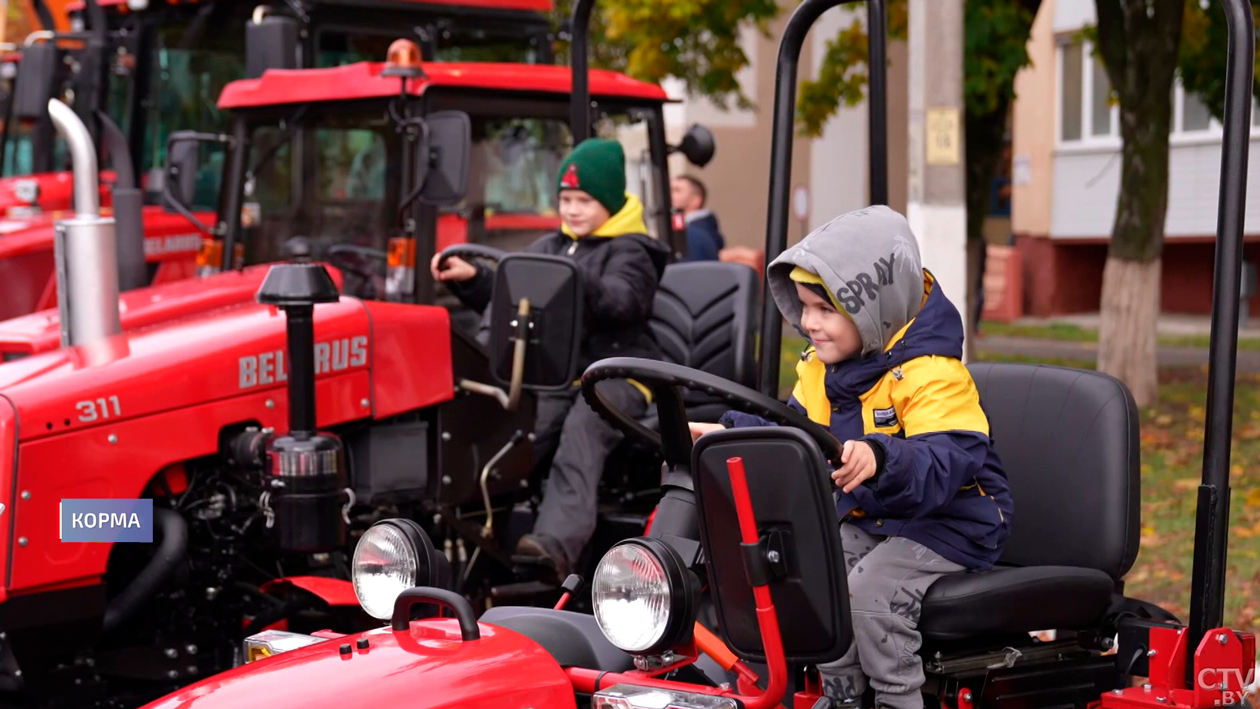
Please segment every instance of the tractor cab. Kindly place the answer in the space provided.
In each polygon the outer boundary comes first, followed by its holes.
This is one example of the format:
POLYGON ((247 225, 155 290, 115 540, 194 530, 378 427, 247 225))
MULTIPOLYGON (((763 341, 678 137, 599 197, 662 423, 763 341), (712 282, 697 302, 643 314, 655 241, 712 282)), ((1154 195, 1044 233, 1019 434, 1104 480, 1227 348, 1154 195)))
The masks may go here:
MULTIPOLYGON (((476 244, 511 253, 561 225, 556 208, 555 173, 574 141, 568 123, 570 71, 562 66, 489 63, 424 62, 413 78, 390 75, 391 64, 365 62, 332 68, 296 71, 273 70, 256 79, 235 82, 225 87, 218 106, 231 114, 231 137, 183 132, 172 135, 170 173, 167 209, 188 215, 212 205, 197 200, 201 179, 224 185, 214 226, 202 225, 209 238, 200 264, 202 274, 297 258, 329 262, 346 274, 345 294, 372 300, 431 304, 439 296, 428 276, 431 255, 457 244, 476 244), (440 170, 425 169, 430 186, 416 191, 418 145, 425 141, 440 170), (222 170, 209 168, 209 155, 229 153, 222 170), (436 194, 434 183, 458 179, 436 194)), ((645 202, 652 237, 667 240, 676 238, 668 216, 666 162, 662 108, 668 99, 661 87, 598 70, 591 75, 592 94, 598 105, 600 130, 623 141, 634 176, 627 185, 645 202)))

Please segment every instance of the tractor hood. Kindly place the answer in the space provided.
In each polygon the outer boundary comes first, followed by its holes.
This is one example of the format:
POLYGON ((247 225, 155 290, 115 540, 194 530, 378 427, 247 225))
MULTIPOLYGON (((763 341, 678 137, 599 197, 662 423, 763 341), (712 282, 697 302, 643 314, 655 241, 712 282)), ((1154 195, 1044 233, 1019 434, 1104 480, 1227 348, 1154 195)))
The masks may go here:
MULTIPOLYGON (((122 293, 119 298, 120 321, 124 331, 131 331, 236 305, 252 302, 268 270, 267 264, 205 277, 142 288, 122 293)), ((0 322, 0 355, 9 360, 21 356, 53 351, 60 347, 60 319, 57 309, 48 309, 0 322)), ((326 267, 340 290, 343 283, 340 271, 332 267, 326 267)), ((0 263, 3 263, 3 242, 0 240, 0 263)), ((0 366, 0 381, 6 378, 0 366)))
POLYGON ((572 686, 561 667, 544 649, 518 632, 480 623, 480 639, 462 642, 457 620, 413 622, 409 630, 396 632, 386 628, 325 641, 244 665, 189 686, 148 705, 143 709, 237 709, 241 707, 267 707, 271 709, 343 709, 348 706, 438 709, 453 707, 544 707, 562 709, 576 706, 572 686), (360 639, 368 639, 368 648, 359 649, 360 639))
MULTIPOLYGON (((0 393, 18 410, 21 443, 100 426, 114 427, 172 411, 187 411, 204 404, 241 400, 251 409, 250 416, 285 431, 288 375, 284 313, 252 302, 225 305, 234 292, 227 286, 221 302, 201 301, 207 312, 128 331, 92 344, 57 349, 0 364, 0 393)), ((320 391, 317 412, 322 426, 375 414, 385 416, 449 400, 452 391, 449 316, 444 308, 369 302, 343 296, 340 301, 315 308, 316 373, 320 391)), ((256 287, 229 278, 227 283, 238 285, 239 300, 251 301, 256 287)))

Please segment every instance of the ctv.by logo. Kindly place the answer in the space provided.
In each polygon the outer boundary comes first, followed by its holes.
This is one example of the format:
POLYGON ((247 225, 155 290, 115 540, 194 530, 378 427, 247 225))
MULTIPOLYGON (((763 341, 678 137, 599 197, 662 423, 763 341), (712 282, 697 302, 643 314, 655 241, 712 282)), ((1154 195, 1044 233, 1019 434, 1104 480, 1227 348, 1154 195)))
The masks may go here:
POLYGON ((1222 695, 1220 699, 1214 701, 1212 706, 1244 706, 1248 704, 1247 697, 1255 690, 1252 686, 1255 681, 1256 669, 1254 665, 1245 672, 1237 668, 1216 668, 1208 667, 1200 669, 1197 674, 1198 685, 1201 689, 1221 691, 1222 695))
POLYGON ((62 542, 73 543, 79 542, 102 543, 134 542, 151 543, 153 539, 153 516, 152 499, 65 499, 60 502, 59 523, 59 537, 62 542))

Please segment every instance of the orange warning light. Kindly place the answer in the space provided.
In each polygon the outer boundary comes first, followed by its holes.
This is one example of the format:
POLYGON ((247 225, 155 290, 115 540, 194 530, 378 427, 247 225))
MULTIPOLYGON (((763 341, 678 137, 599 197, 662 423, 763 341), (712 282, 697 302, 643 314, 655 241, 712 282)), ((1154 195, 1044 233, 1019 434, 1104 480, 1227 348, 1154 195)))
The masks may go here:
POLYGON ((388 47, 386 67, 382 75, 389 76, 418 77, 423 76, 421 64, 421 54, 418 46, 414 41, 406 39, 397 39, 388 47))

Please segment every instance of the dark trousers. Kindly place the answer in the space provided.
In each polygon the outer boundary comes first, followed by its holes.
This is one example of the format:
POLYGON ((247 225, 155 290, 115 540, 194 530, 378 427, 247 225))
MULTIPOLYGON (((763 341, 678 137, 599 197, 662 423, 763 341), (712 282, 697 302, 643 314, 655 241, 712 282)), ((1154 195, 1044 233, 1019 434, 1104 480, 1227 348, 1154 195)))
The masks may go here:
MULTIPOLYGON (((597 518, 598 490, 606 459, 624 435, 598 415, 581 396, 579 386, 565 392, 543 394, 538 398, 535 431, 539 456, 545 456, 554 446, 555 450, 533 533, 553 537, 560 543, 570 564, 575 564, 595 529, 597 518)), ((643 417, 648 403, 639 390, 624 380, 612 380, 599 383, 599 392, 615 406, 635 418, 643 417)))

